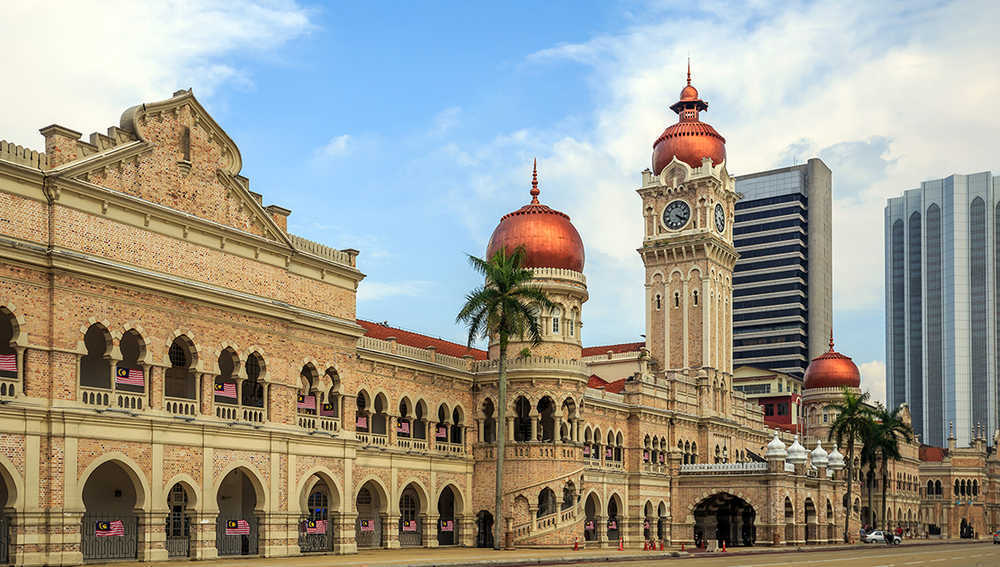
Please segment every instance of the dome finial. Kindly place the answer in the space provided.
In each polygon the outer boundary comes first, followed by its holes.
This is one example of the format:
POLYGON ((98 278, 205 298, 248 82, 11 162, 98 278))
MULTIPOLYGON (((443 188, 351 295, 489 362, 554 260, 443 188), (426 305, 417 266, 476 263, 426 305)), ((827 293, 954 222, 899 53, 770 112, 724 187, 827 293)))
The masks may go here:
POLYGON ((834 352, 834 344, 833 331, 831 326, 829 342, 830 352, 834 352))
POLYGON ((691 73, 690 60, 690 56, 688 56, 687 63, 687 85, 691 86, 691 73))
POLYGON ((537 173, 537 158, 535 158, 534 161, 532 177, 532 188, 530 192, 532 196, 532 204, 539 204, 538 196, 540 192, 538 188, 537 173))

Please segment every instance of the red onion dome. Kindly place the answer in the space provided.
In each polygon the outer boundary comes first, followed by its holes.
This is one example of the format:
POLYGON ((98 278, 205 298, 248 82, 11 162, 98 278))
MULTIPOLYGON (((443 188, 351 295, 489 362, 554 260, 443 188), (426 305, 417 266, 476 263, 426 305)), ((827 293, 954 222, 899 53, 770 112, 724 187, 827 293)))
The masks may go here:
POLYGON ((834 344, 831 332, 829 351, 813 359, 805 372, 803 388, 808 389, 849 387, 847 388, 859 388, 861 379, 859 370, 851 358, 834 351, 834 344))
POLYGON ((510 253, 519 246, 524 246, 525 250, 524 268, 560 268, 583 272, 585 255, 582 239, 566 214, 541 204, 538 200, 537 161, 533 173, 531 194, 533 201, 519 209, 503 216, 493 233, 486 251, 487 259, 503 248, 510 253))
POLYGON ((681 91, 679 101, 670 107, 679 117, 678 123, 668 126, 654 143, 652 161, 653 173, 658 175, 675 156, 692 167, 701 167, 703 157, 709 157, 715 166, 726 160, 725 139, 712 126, 699 120, 699 112, 707 110, 708 104, 700 98, 697 89, 691 84, 690 63, 688 69, 687 84, 681 91))

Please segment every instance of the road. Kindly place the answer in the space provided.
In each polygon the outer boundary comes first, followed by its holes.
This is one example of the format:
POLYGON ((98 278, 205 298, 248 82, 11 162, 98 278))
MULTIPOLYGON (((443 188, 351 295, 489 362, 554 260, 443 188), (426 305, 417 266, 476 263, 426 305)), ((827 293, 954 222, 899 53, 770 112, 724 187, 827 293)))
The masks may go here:
POLYGON ((805 553, 766 553, 759 555, 736 555, 719 553, 710 557, 701 556, 672 563, 664 560, 615 562, 599 564, 626 567, 663 567, 670 564, 679 567, 953 567, 1000 567, 1000 546, 995 546, 991 543, 955 545, 908 546, 904 544, 897 547, 872 546, 859 549, 820 551, 805 553))

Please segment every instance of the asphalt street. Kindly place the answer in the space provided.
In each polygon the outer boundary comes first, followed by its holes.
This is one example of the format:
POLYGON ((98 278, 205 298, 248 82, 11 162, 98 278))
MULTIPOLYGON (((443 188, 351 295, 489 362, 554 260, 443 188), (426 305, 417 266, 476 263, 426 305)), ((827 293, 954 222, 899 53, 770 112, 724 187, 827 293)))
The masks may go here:
POLYGON ((680 560, 625 561, 600 564, 636 567, 650 567, 674 564, 678 567, 918 567, 1000 567, 1000 545, 984 544, 955 545, 909 546, 905 544, 896 547, 874 546, 847 550, 815 551, 807 553, 768 553, 756 555, 714 554, 710 557, 702 556, 680 560))

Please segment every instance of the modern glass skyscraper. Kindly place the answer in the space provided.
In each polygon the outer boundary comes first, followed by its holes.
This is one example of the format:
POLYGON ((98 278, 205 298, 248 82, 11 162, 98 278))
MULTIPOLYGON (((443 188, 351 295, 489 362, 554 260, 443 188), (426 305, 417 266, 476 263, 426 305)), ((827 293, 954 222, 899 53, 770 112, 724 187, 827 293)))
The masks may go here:
POLYGON ((948 422, 954 422, 958 443, 968 444, 973 428, 981 425, 990 433, 997 427, 997 330, 1000 325, 997 315, 1000 239, 1000 179, 986 172, 969 175, 959 175, 923 182, 920 188, 905 191, 901 197, 890 198, 885 209, 887 396, 892 405, 909 402, 915 428, 925 443, 941 446, 946 443, 948 422))
POLYGON ((743 197, 736 204, 734 231, 735 245, 740 255, 734 274, 734 365, 755 365, 802 378, 810 360, 826 351, 832 323, 832 270, 831 171, 819 158, 813 158, 804 164, 736 177, 736 189, 743 197))

